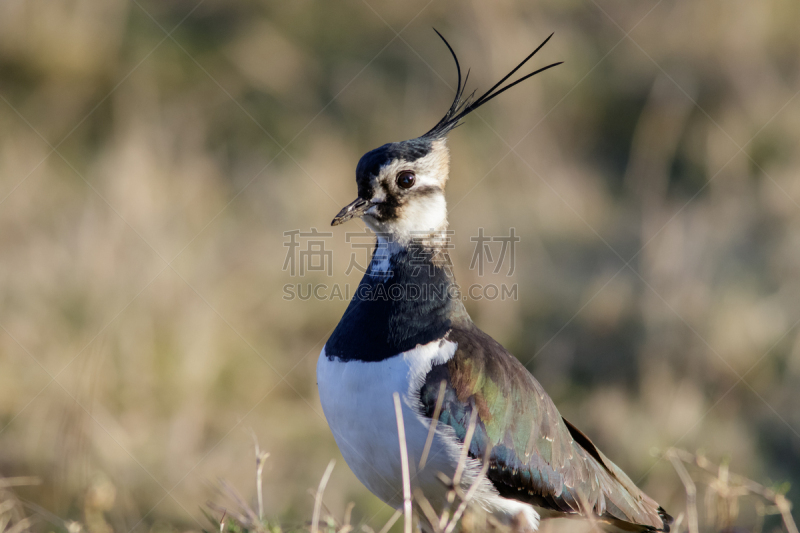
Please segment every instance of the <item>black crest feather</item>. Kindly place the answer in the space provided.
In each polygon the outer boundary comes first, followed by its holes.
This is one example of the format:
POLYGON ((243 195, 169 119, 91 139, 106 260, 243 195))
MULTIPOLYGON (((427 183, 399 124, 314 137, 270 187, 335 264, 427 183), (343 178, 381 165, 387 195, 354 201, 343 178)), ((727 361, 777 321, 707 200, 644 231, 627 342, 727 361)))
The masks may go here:
POLYGON ((541 68, 521 78, 502 87, 500 86, 524 65, 548 42, 553 35, 552 33, 530 54, 512 70, 492 87, 478 98, 474 100, 474 91, 465 98, 464 94, 469 75, 469 70, 462 82, 461 68, 456 54, 445 38, 434 27, 434 30, 448 48, 456 64, 458 79, 456 94, 452 104, 442 119, 429 131, 422 136, 423 138, 436 139, 446 136, 451 130, 459 125, 461 120, 467 115, 492 99, 518 84, 535 75, 563 63, 557 62, 541 68))

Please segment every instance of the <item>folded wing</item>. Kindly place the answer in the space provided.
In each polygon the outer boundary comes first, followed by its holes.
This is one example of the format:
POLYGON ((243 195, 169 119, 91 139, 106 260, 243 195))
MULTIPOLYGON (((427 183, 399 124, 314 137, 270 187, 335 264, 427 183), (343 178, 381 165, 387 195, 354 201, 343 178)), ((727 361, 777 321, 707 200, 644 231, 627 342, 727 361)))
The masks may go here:
POLYGON ((449 331, 448 339, 459 344, 456 353, 448 363, 432 367, 420 391, 423 413, 432 418, 442 379, 447 383, 439 422, 452 427, 463 444, 473 409, 478 412, 475 434, 469 446, 469 455, 482 460, 488 448, 490 465, 487 475, 500 495, 564 514, 584 514, 587 509, 601 519, 626 529, 660 531, 668 531, 671 518, 655 501, 639 490, 626 474, 599 451, 586 436, 561 417, 552 401, 532 375, 497 342, 474 326, 449 331))

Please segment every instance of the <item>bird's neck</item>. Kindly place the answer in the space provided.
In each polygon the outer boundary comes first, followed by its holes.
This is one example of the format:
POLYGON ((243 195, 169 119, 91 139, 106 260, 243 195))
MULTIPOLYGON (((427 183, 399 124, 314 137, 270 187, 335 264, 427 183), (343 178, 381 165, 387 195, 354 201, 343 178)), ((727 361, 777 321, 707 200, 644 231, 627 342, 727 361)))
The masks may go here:
MULTIPOLYGON (((394 274, 393 266, 402 270, 407 266, 418 267, 424 267, 429 270, 442 269, 449 283, 456 284, 448 251, 451 246, 449 238, 449 233, 446 228, 407 240, 398 240, 386 235, 378 235, 374 252, 367 274, 379 278, 391 278, 394 274)), ((420 270, 416 267, 413 271, 420 270)))
POLYGON ((470 323, 470 319, 463 305, 460 292, 454 278, 446 244, 431 246, 427 242, 415 241, 400 245, 385 239, 379 240, 372 260, 342 319, 326 345, 328 357, 346 360, 377 361, 392 357, 420 345, 444 338, 454 325, 470 323))

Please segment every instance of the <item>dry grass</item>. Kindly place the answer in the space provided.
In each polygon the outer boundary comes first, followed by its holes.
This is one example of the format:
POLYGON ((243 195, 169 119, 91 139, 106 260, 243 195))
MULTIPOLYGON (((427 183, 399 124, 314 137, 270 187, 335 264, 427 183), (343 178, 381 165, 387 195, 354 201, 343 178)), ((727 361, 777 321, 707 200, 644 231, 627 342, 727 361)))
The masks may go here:
MULTIPOLYGON (((331 457, 339 460, 325 491, 328 506, 371 516, 383 509, 342 463, 320 410, 315 385, 315 358, 347 305, 342 300, 283 301, 281 287, 295 282, 358 285, 360 272, 346 273, 353 248, 344 235, 360 226, 335 228, 325 248, 333 251, 333 277, 316 272, 301 279, 284 270, 286 230, 322 228, 355 193, 354 168, 364 151, 427 131, 450 102, 455 75, 451 58, 430 27, 442 30, 471 72, 471 87, 487 88, 553 30, 540 60, 566 63, 494 100, 449 137, 453 169, 447 190, 457 278, 461 284, 519 283, 519 301, 466 301, 476 323, 526 363, 564 414, 635 478, 651 468, 651 447, 705 448, 712 458, 730 454, 738 470, 753 479, 790 478, 790 499, 800 501, 800 425, 800 149, 800 63, 800 4, 796 0, 542 1, 416 0, 408 2, 206 0, 192 13, 199 0, 1 0, 0 13, 0 470, 6 476, 37 475, 43 485, 18 494, 61 518, 83 521, 87 487, 102 474, 117 492, 106 522, 122 533, 161 527, 197 528, 197 505, 213 495, 214 480, 223 477, 239 488, 251 485, 249 426, 271 455, 263 471, 263 513, 286 522, 308 520, 306 487, 316 486, 331 457), (513 276, 469 270, 478 229, 505 236, 512 226, 520 237, 513 276)), ((683 504, 683 486, 666 461, 648 475, 643 488, 672 510, 683 504)))
MULTIPOLYGON (((672 528, 673 533, 680 533, 686 528, 689 533, 728 531, 741 528, 758 533, 762 533, 765 517, 772 514, 780 514, 785 533, 799 533, 790 511, 791 503, 785 498, 786 484, 779 489, 769 488, 738 474, 731 473, 727 463, 716 465, 703 455, 696 455, 677 448, 670 448, 663 455, 673 466, 683 485, 686 496, 686 510, 678 513, 672 528), (742 498, 752 498, 758 519, 752 524, 737 523, 742 498), (698 483, 705 487, 705 520, 701 529, 697 503, 698 483), (686 467, 687 463, 697 471, 693 477, 686 467)), ((405 438, 405 430, 400 394, 394 393, 393 398, 397 423, 402 472, 403 509, 397 511, 378 531, 385 533, 401 518, 404 532, 423 531, 433 533, 453 533, 458 527, 463 533, 494 531, 512 533, 518 530, 517 524, 502 524, 472 503, 475 493, 488 470, 490 449, 486 452, 481 473, 465 492, 461 479, 468 459, 467 448, 464 449, 452 479, 440 472, 438 477, 447 491, 444 507, 437 510, 419 487, 414 487, 405 438)), ((263 518, 262 481, 263 463, 269 454, 262 452, 256 440, 256 500, 259 511, 257 515, 232 486, 222 481, 222 490, 235 505, 232 509, 213 503, 207 504, 220 518, 207 517, 219 527, 220 533, 277 533, 285 530, 263 518)), ((347 505, 342 521, 338 520, 324 504, 324 493, 336 462, 331 459, 316 490, 311 492, 314 502, 311 523, 301 530, 313 533, 349 533, 355 529, 350 520, 354 504, 347 505)), ((437 426, 445 387, 442 383, 420 466, 424 466, 437 426)), ((598 533, 604 530, 602 524, 593 513, 585 512, 587 530, 598 533)), ((473 410, 464 440, 470 443, 477 425, 477 410, 473 410)), ((374 533, 374 529, 365 524, 359 527, 365 533, 374 533)), ((581 502, 582 508, 590 509, 586 502, 581 502)))
POLYGON ((754 499, 753 504, 756 510, 757 521, 747 526, 748 530, 759 533, 763 530, 765 516, 776 514, 781 516, 784 529, 788 533, 799 533, 791 513, 792 506, 784 494, 789 488, 785 485, 778 489, 766 487, 748 478, 730 472, 727 463, 715 464, 703 455, 696 455, 680 449, 672 448, 665 453, 678 474, 684 486, 686 494, 686 511, 677 516, 673 533, 681 533, 684 519, 689 533, 698 533, 702 531, 726 531, 736 527, 742 498, 754 499), (700 527, 697 497, 697 484, 684 465, 692 465, 698 472, 697 480, 706 486, 705 501, 706 521, 704 529, 700 527))
MULTIPOLYGON (((799 533, 791 514, 791 504, 780 491, 766 487, 743 476, 730 472, 726 464, 717 465, 702 455, 697 455, 672 447, 664 455, 672 464, 685 488, 686 509, 675 514, 672 533, 705 533, 740 530, 762 533, 765 518, 770 515, 780 515, 785 533, 799 533), (750 499, 757 512, 756 522, 745 524, 737 522, 742 499, 750 499), (698 483, 705 487, 705 520, 700 522, 697 504, 698 483), (685 465, 693 466, 694 476, 687 470, 685 465)), ((402 517, 403 531, 426 531, 437 533, 451 533, 456 530, 468 533, 493 531, 507 533, 514 533, 517 528, 500 523, 471 502, 480 477, 464 494, 458 477, 465 460, 462 456, 461 467, 452 479, 440 474, 440 479, 448 491, 447 505, 437 511, 419 488, 407 490, 411 497, 406 501, 413 502, 413 514, 399 509, 390 520, 377 529, 365 524, 359 528, 362 533, 387 533, 402 517)), ((276 533, 289 531, 257 515, 239 494, 229 484, 222 482, 223 491, 235 505, 231 507, 208 503, 214 514, 207 515, 222 533, 276 533)), ((356 528, 350 521, 353 503, 346 507, 341 520, 324 505, 324 492, 334 465, 332 460, 322 477, 317 490, 310 493, 314 496, 313 519, 298 531, 316 533, 349 533, 356 528)), ((586 516, 585 531, 604 532, 602 522, 590 513, 586 516)), ((539 528, 544 531, 553 531, 552 522, 545 521, 539 528)), ((411 487, 411 482, 405 469, 403 487, 411 487)), ((475 421, 471 420, 470 431, 474 431, 475 421)), ((257 476, 257 487, 261 479, 257 476)), ((481 477, 486 473, 485 467, 481 477)))
MULTIPOLYGON (((288 527, 264 516, 263 487, 263 467, 269 456, 255 443, 255 508, 226 480, 220 480, 220 494, 228 503, 208 502, 204 512, 212 527, 204 533, 349 533, 356 531, 363 533, 387 533, 401 520, 404 532, 465 533, 493 532, 516 533, 515 524, 503 525, 471 502, 475 490, 486 472, 486 460, 480 477, 464 493, 459 477, 467 460, 464 454, 453 478, 440 474, 440 479, 448 492, 447 504, 437 511, 419 488, 412 489, 408 469, 404 469, 403 487, 409 504, 405 511, 399 510, 386 522, 376 529, 367 524, 356 526, 350 521, 355 503, 349 503, 339 517, 324 504, 325 491, 336 462, 331 460, 321 478, 317 489, 308 491, 313 498, 312 519, 304 525, 288 527)), ((676 514, 672 532, 705 533, 741 530, 762 533, 766 516, 780 515, 785 533, 799 533, 791 514, 791 504, 783 494, 788 487, 769 488, 743 476, 730 472, 727 464, 715 464, 701 454, 694 454, 672 447, 663 456, 671 462, 685 489, 686 509, 676 514), (747 524, 738 523, 742 499, 749 499, 756 510, 757 521, 747 524), (699 484, 705 488, 705 520, 701 522, 697 498, 699 484), (695 472, 690 474, 687 465, 695 472)), ((48 521, 66 533, 115 533, 103 515, 112 509, 114 493, 95 485, 86 492, 83 522, 57 520, 50 516, 37 516, 36 506, 27 506, 14 495, 13 488, 38 484, 39 480, 32 477, 0 478, 0 533, 25 533, 42 530, 35 525, 48 521)), ((602 532, 603 525, 590 512, 582 531, 602 532)), ((539 529, 548 532, 559 529, 545 520, 539 529)), ((475 430, 475 418, 470 421, 469 434, 475 430)))
MULTIPOLYGON (((446 503, 442 509, 436 510, 422 491, 417 488, 412 489, 412 482, 408 459, 400 397, 396 392, 394 398, 402 466, 403 510, 399 510, 377 530, 364 523, 359 528, 364 533, 386 533, 402 518, 402 526, 405 533, 420 531, 420 526, 433 533, 453 533, 459 526, 463 532, 494 531, 512 533, 517 529, 497 522, 494 518, 472 504, 473 498, 488 469, 489 461, 485 461, 481 473, 465 491, 461 480, 468 457, 466 451, 461 456, 452 479, 439 472, 440 480, 447 491, 446 503)), ((220 484, 223 495, 234 505, 228 507, 211 501, 207 504, 211 512, 206 515, 221 533, 276 533, 290 531, 266 519, 261 512, 256 513, 235 488, 222 480, 220 484)), ((340 521, 324 504, 324 493, 335 464, 332 460, 323 474, 317 489, 309 492, 315 497, 311 522, 299 530, 314 533, 349 533, 355 529, 351 523, 352 501, 346 508, 340 521)), ((262 475, 264 454, 256 441, 256 506, 263 510, 262 493, 262 475)), ((465 438, 470 442, 477 425, 477 411, 473 410, 465 438)), ((432 434, 438 422, 437 416, 431 427, 432 434)))
MULTIPOLYGON (((438 477, 446 491, 445 503, 441 509, 435 509, 422 490, 414 485, 414 470, 409 462, 400 394, 393 393, 402 471, 403 508, 377 529, 367 524, 354 525, 351 520, 355 504, 350 501, 339 518, 324 502, 325 493, 336 463, 330 460, 315 490, 308 490, 313 499, 311 520, 303 525, 288 527, 264 515, 264 467, 271 454, 262 449, 254 433, 255 467, 255 497, 253 505, 227 480, 219 480, 219 493, 225 503, 209 501, 203 512, 213 528, 204 533, 350 533, 358 530, 362 533, 388 533, 399 521, 404 533, 424 532, 428 533, 481 532, 518 533, 522 524, 515 521, 510 524, 502 524, 472 501, 488 470, 491 449, 487 449, 480 475, 467 488, 462 481, 468 458, 467 447, 463 450, 452 478, 440 472, 438 477)), ((676 514, 672 533, 707 533, 743 530, 762 533, 766 518, 771 515, 780 515, 784 533, 799 533, 791 513, 792 506, 785 496, 788 485, 770 488, 730 471, 727 461, 717 465, 702 454, 693 454, 679 448, 670 448, 663 455, 672 465, 685 491, 686 509, 676 514), (753 505, 756 518, 752 523, 740 523, 740 510, 745 499, 753 505), (698 503, 699 485, 704 491, 703 521, 698 503)), ((50 516, 41 516, 59 529, 71 533, 115 533, 105 515, 113 509, 116 496, 115 488, 103 477, 92 482, 85 495, 82 522, 63 520, 50 516)), ((48 513, 34 505, 26 505, 15 496, 13 488, 40 484, 35 477, 0 478, 0 533, 27 533, 36 530, 37 512, 48 513)), ((445 387, 443 381, 419 467, 424 467, 438 423, 445 387)), ((604 529, 602 521, 588 511, 582 531, 601 533, 604 529)), ((466 442, 471 442, 477 426, 477 411, 473 408, 465 437, 466 442)), ((561 531, 550 522, 542 522, 540 530, 548 533, 561 531)), ((581 508, 590 508, 584 501, 581 508)))
POLYGON ((32 477, 20 477, 6 478, 0 477, 0 533, 26 533, 30 531, 35 522, 35 518, 28 513, 22 504, 17 498, 12 490, 15 487, 36 485, 39 484, 39 479, 32 477))

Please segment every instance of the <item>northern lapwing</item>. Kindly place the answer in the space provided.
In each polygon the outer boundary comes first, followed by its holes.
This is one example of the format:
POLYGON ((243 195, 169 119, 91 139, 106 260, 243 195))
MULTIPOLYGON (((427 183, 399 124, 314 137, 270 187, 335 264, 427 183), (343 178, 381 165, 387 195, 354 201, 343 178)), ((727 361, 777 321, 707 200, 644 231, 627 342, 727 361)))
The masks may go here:
POLYGON ((318 388, 324 413, 341 452, 358 479, 383 501, 399 510, 403 505, 402 474, 393 392, 401 396, 409 463, 418 465, 430 433, 434 436, 425 467, 414 472, 412 482, 435 508, 445 501, 447 490, 438 473, 453 477, 465 445, 468 452, 461 479, 465 489, 478 483, 473 502, 498 519, 526 531, 536 531, 541 517, 584 517, 590 513, 598 520, 628 531, 668 531, 672 519, 657 502, 645 494, 579 430, 563 418, 541 385, 515 357, 473 323, 464 306, 450 266, 446 243, 447 213, 444 190, 449 174, 448 134, 468 114, 518 83, 561 63, 550 64, 503 86, 551 37, 482 96, 466 95, 458 59, 448 42, 439 34, 455 60, 459 81, 453 103, 442 119, 426 134, 410 140, 386 144, 363 155, 355 169, 359 197, 336 214, 332 226, 359 216, 377 236, 373 257, 347 309, 320 354, 317 369, 318 388), (430 431, 440 394, 440 415, 430 431), (471 420, 474 420, 471 442, 465 443, 471 420), (480 475, 484 461, 489 461, 487 474, 480 475))

